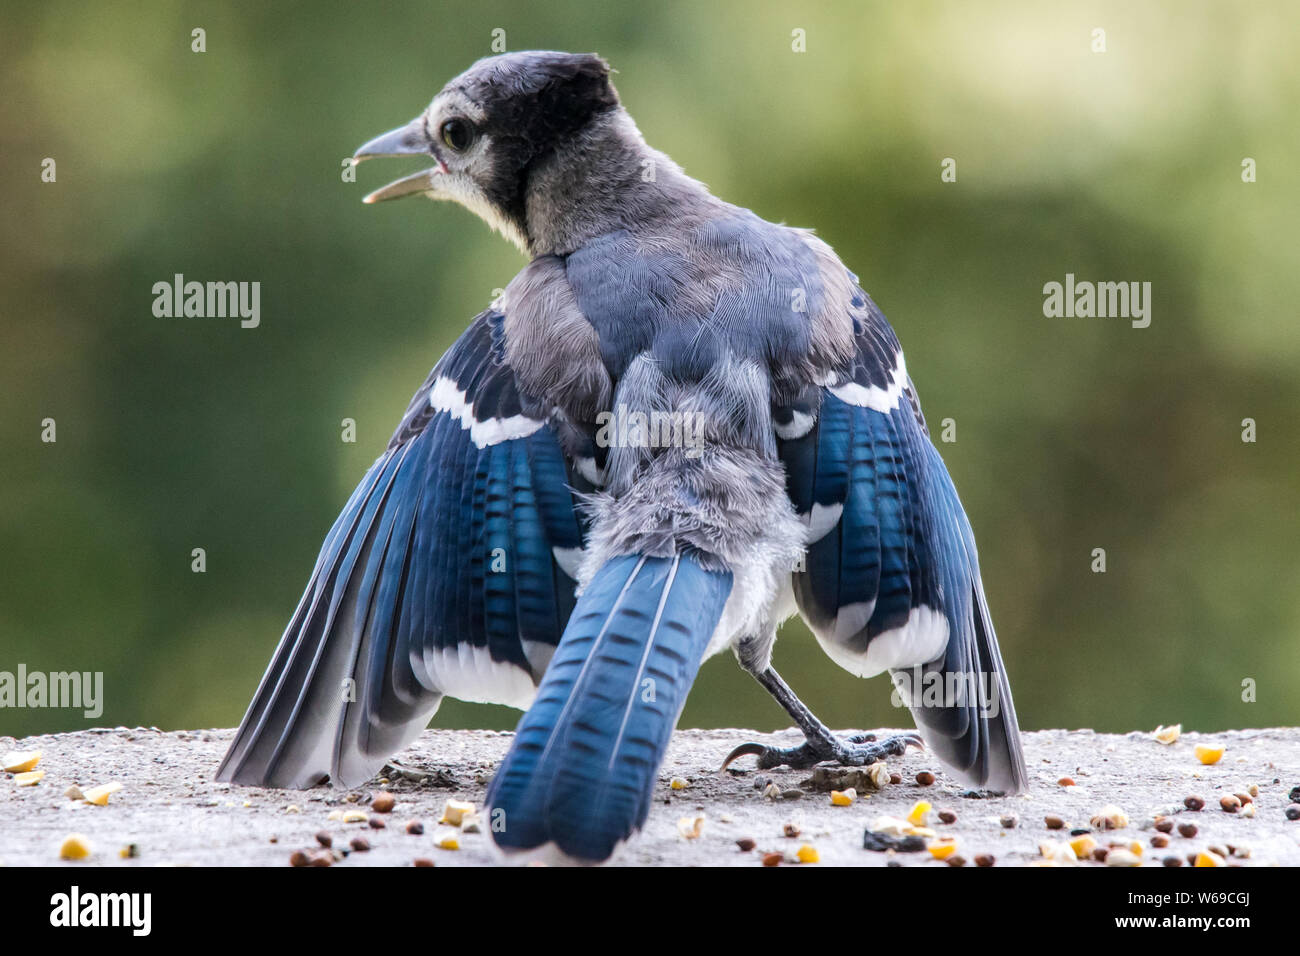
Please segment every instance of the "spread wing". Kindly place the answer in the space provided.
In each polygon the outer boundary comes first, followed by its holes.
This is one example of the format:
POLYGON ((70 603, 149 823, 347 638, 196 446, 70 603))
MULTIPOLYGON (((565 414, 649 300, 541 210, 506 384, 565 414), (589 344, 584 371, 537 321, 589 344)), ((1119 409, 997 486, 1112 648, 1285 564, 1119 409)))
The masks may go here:
POLYGON ((419 389, 388 447, 364 477, 326 538, 310 581, 220 769, 217 779, 276 786, 308 787, 328 776, 343 786, 363 782, 422 731, 443 697, 528 706, 574 606, 574 578, 584 536, 571 489, 589 487, 572 470, 545 409, 529 407, 502 352, 502 314, 490 310, 477 317, 419 389))
POLYGON ((806 564, 792 576, 797 607, 828 655, 848 671, 864 678, 889 670, 930 748, 970 783, 1008 790, 1023 789, 1026 779, 1014 709, 983 591, 973 533, 946 469, 929 436, 896 336, 877 306, 855 285, 852 301, 843 304, 853 317, 856 349, 852 362, 790 404, 774 410, 779 453, 786 466, 789 496, 809 529, 806 564))

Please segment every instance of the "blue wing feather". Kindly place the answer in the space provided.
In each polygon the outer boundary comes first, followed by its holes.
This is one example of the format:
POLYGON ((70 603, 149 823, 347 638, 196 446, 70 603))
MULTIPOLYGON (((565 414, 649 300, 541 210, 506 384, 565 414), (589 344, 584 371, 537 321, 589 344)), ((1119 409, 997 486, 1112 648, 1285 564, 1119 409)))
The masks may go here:
POLYGON ((499 334, 500 314, 480 315, 436 367, 416 395, 386 451, 365 476, 327 536, 311 580, 218 774, 219 780, 306 787, 328 775, 344 785, 363 781, 424 726, 446 691, 465 697, 521 704, 520 689, 537 683, 573 609, 575 584, 555 559, 554 548, 580 548, 583 541, 563 450, 552 426, 523 412, 524 403, 494 338, 499 334), (436 406, 430 399, 442 379, 464 394, 467 407, 436 406), (467 651, 473 664, 459 665, 467 651))

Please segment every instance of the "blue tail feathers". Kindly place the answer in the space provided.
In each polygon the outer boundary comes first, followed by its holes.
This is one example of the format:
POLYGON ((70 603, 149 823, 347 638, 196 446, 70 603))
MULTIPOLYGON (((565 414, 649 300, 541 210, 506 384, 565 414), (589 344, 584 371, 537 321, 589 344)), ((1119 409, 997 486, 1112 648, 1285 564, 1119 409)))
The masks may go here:
POLYGON ((599 570, 579 600, 531 708, 518 725, 515 740, 489 788, 486 803, 493 839, 506 851, 522 851, 553 844, 568 857, 594 863, 605 859, 645 821, 658 770, 670 737, 732 588, 731 573, 707 570, 691 556, 655 557, 624 555, 611 560, 599 570))

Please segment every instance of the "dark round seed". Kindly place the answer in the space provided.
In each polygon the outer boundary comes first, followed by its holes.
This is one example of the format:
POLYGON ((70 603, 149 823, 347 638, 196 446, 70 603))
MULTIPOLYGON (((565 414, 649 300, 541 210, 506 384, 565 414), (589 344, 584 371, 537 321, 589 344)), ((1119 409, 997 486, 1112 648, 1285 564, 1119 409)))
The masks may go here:
POLYGON ((289 862, 292 867, 305 867, 310 865, 311 861, 309 855, 305 852, 301 850, 296 850, 290 855, 289 862))
POLYGON ((1044 819, 1046 828, 1052 830, 1058 830, 1065 828, 1065 822, 1061 817, 1054 815, 1047 815, 1044 819))
POLYGON ((1075 786, 1075 782, 1072 778, 1067 776, 1068 777, 1063 777, 1058 780, 1058 784, 1063 787, 1075 786))
POLYGON ((395 804, 395 799, 391 793, 385 792, 380 792, 374 799, 371 805, 373 810, 379 813, 386 813, 391 812, 395 804))
POLYGON ((1090 834, 1092 830, 1086 827, 1077 827, 1070 830, 1070 836, 1075 837, 1090 834))
POLYGON ((1192 838, 1198 833, 1198 829, 1194 824, 1188 823, 1180 823, 1178 826, 1178 831, 1181 836, 1187 838, 1192 838))
POLYGON ((1008 829, 1015 828, 1018 823, 1018 818, 1013 814, 1005 814, 1000 817, 1000 823, 1002 827, 1008 829))
POLYGON ((1177 867, 1182 866, 1183 862, 1182 859, 1176 856, 1170 856, 1163 859, 1163 865, 1167 867, 1177 867))
POLYGON ((783 854, 778 852, 763 854, 762 861, 763 867, 774 867, 779 866, 783 859, 783 854))
POLYGON ((1098 862, 1105 862, 1109 853, 1109 848, 1103 847, 1096 847, 1092 852, 1092 858, 1098 862))
POLYGON ((350 841, 350 846, 353 851, 362 852, 367 851, 371 848, 367 839, 361 836, 355 836, 350 841))
POLYGON ((1296 786, 1289 792, 1289 799, 1294 803, 1300 804, 1300 786, 1296 786))
POLYGON ((372 816, 368 820, 369 827, 373 829, 382 829, 386 828, 386 824, 383 818, 372 816))
POLYGON ((314 837, 321 847, 326 848, 332 847, 332 837, 327 831, 320 831, 314 837))
POLYGON ((741 852, 748 852, 753 850, 756 845, 756 840, 746 837, 736 840, 736 844, 741 852))
POLYGON ((1171 819, 1163 817, 1157 820, 1156 819, 1154 826, 1157 831, 1163 833, 1170 833, 1174 828, 1175 822, 1171 819))
POLYGON ((1203 809, 1205 805, 1204 801, 1200 796, 1192 795, 1185 798, 1184 805, 1187 809, 1194 811, 1199 811, 1203 809))
POLYGON ((990 854, 980 854, 975 857, 976 866, 985 868, 994 866, 996 861, 994 856, 990 854))
POLYGON ((1150 842, 1153 847, 1160 848, 1168 846, 1169 842, 1169 838, 1162 834, 1157 834, 1152 837, 1150 842))
POLYGON ((418 820, 410 820, 405 826, 406 833, 413 835, 420 835, 425 832, 425 828, 422 822, 418 820))
POLYGON ((954 824, 957 820, 957 814, 950 810, 941 810, 938 815, 940 821, 945 824, 954 824))
POLYGON ((1241 805, 1241 801, 1236 797, 1232 795, 1226 795, 1220 799, 1220 804, 1223 811, 1229 813, 1236 813, 1241 805))
POLYGON ((916 782, 922 786, 928 786, 934 784, 936 779, 935 775, 929 771, 922 771, 916 774, 916 782))
POLYGON ((891 773, 890 778, 890 783, 893 785, 901 784, 903 779, 901 773, 891 773))
POLYGON ((959 855, 953 855, 945 861, 949 866, 956 867, 963 867, 966 863, 965 858, 959 855))
POLYGON ((416 858, 413 862, 413 866, 418 867, 434 867, 435 865, 434 860, 427 858, 416 858))
POLYGON ((1285 813, 1286 819, 1293 821, 1300 820, 1300 804, 1293 803, 1285 809, 1285 813))
POLYGON ((315 867, 330 867, 334 861, 331 852, 324 850, 315 852, 311 857, 310 866, 315 867))

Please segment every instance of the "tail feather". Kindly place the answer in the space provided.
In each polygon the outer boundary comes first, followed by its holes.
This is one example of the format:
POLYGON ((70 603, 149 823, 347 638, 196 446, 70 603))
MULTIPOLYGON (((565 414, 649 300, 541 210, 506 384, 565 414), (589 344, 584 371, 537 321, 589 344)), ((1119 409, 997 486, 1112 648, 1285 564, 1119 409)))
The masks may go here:
POLYGON ((731 574, 707 570, 689 555, 660 558, 629 555, 616 558, 600 569, 579 600, 533 705, 519 724, 513 744, 488 791, 486 802, 495 842, 508 852, 536 849, 552 844, 568 857, 587 862, 603 861, 645 821, 657 773, 670 737, 731 590, 731 574))

